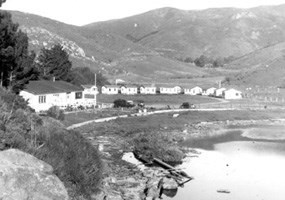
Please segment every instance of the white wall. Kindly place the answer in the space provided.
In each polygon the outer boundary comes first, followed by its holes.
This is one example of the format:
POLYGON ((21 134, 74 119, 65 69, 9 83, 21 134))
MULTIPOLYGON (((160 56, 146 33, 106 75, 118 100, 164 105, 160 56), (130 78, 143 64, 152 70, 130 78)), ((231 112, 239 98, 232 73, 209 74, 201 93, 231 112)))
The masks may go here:
POLYGON ((141 87, 140 89, 140 93, 143 94, 156 94, 156 87, 141 87))
POLYGON ((26 91, 21 91, 20 94, 24 99, 28 101, 30 107, 32 107, 36 112, 48 110, 49 108, 53 106, 57 106, 63 109, 68 106, 77 107, 84 104, 85 103, 83 97, 79 99, 75 99, 75 93, 77 92, 63 93, 47 94, 35 95, 26 91), (42 101, 45 97, 45 102, 40 102, 40 98, 42 101))
POLYGON ((119 90, 119 88, 114 88, 104 87, 103 85, 102 90, 102 94, 118 94, 119 90))
POLYGON ((240 91, 232 89, 225 91, 224 92, 224 98, 227 99, 242 99, 242 93, 240 91))
POLYGON ((129 87, 121 87, 121 94, 125 94, 130 95, 137 94, 137 88, 129 87))

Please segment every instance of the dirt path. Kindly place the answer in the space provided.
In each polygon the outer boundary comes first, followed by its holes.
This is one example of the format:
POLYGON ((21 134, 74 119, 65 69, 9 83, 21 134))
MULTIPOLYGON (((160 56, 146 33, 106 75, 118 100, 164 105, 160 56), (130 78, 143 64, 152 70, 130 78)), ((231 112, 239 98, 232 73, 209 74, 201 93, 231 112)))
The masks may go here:
POLYGON ((196 111, 221 111, 236 110, 240 110, 242 109, 226 108, 214 108, 210 109, 177 109, 165 110, 161 110, 150 112, 135 113, 130 115, 122 115, 111 117, 102 118, 83 122, 71 125, 66 128, 67 130, 71 130, 91 123, 96 123, 105 122, 113 120, 120 118, 124 118, 138 116, 136 117, 142 116, 146 116, 155 114, 172 113, 182 112, 189 111, 187 112, 196 111))

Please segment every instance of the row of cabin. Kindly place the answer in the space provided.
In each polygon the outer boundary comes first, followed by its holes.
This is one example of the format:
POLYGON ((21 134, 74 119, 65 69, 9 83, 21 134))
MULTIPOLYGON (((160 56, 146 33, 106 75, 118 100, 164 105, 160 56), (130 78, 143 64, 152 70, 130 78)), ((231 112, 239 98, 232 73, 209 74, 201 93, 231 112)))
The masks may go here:
POLYGON ((107 86, 102 86, 101 91, 102 94, 107 94, 111 95, 114 94, 123 94, 127 95, 144 94, 181 94, 183 93, 189 95, 201 95, 219 97, 227 99, 241 99, 242 97, 242 92, 239 91, 234 89, 218 88, 219 89, 212 87, 208 88, 204 88, 204 89, 198 86, 187 88, 183 88, 179 86, 162 86, 158 87, 151 85, 143 85, 138 87, 133 85, 105 85, 107 86))
POLYGON ((96 106, 97 100, 96 96, 98 92, 97 87, 93 85, 88 85, 76 86, 66 82, 62 81, 46 81, 42 80, 40 81, 31 81, 26 85, 25 89, 20 92, 20 96, 22 96, 28 102, 29 106, 37 112, 49 110, 48 109, 53 106, 57 106, 62 109, 65 109, 69 107, 76 108, 80 106, 89 107, 96 106))

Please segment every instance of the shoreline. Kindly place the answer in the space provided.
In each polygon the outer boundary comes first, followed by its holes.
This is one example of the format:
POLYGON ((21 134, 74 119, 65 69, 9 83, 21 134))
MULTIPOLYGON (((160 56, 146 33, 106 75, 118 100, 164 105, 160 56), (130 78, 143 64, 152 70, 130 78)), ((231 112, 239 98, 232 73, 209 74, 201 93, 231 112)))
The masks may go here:
MULTIPOLYGON (((83 134, 96 146, 100 146, 103 160, 106 165, 101 188, 102 188, 102 192, 96 195, 96 199, 100 200, 105 198, 110 199, 124 200, 127 199, 142 200, 147 199, 147 195, 146 191, 152 190, 152 195, 157 197, 159 191, 157 190, 159 182, 162 177, 166 177, 168 172, 163 170, 162 168, 155 168, 153 167, 149 168, 145 171, 141 171, 137 165, 128 162, 122 159, 125 152, 132 152, 132 148, 126 139, 126 136, 110 134, 112 135, 106 134, 103 136, 94 135, 93 131, 83 134)), ((192 123, 185 125, 183 129, 173 130, 163 129, 162 132, 168 132, 171 134, 179 136, 179 140, 175 142, 178 147, 187 140, 197 139, 202 140, 209 140, 223 136, 227 137, 231 135, 239 135, 234 133, 230 134, 228 132, 240 131, 253 126, 276 125, 285 125, 285 119, 281 118, 276 118, 272 119, 248 120, 219 121, 192 123)), ((194 157, 198 156, 197 151, 190 154, 194 157)), ((233 139, 230 137, 225 139, 233 139)), ((250 138, 246 138, 247 140, 251 140, 250 138)), ((243 133, 239 133, 240 136, 243 133)))

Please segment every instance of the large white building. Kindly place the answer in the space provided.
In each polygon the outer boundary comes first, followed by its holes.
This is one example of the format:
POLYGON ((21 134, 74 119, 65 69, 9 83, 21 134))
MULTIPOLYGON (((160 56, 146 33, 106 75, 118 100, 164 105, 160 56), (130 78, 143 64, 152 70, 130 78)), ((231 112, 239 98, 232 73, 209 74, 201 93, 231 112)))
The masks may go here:
MULTIPOLYGON (((30 107, 32 107, 36 112, 48 110, 51 106, 57 106, 63 109, 69 106, 76 107, 81 106, 79 105, 85 106, 85 102, 84 100, 83 93, 84 89, 82 87, 76 86, 66 82, 62 81, 47 81, 41 80, 43 81, 31 81, 27 84, 25 89, 20 92, 20 94, 24 99, 28 101, 30 107)), ((96 97, 95 100, 96 102, 96 97)))

